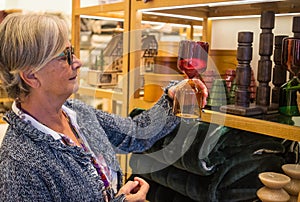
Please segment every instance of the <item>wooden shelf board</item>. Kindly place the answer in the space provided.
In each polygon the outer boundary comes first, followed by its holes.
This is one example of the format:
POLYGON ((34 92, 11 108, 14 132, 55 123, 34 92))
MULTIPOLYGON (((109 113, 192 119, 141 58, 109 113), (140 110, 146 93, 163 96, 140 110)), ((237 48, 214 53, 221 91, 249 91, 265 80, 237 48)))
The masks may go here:
POLYGON ((144 14, 143 13, 142 20, 146 21, 159 22, 169 23, 180 24, 196 25, 201 26, 203 25, 202 21, 199 21, 186 19, 171 17, 173 18, 161 16, 158 15, 144 14))
MULTIPOLYGON (((210 17, 215 17, 238 16, 257 15, 261 15, 261 12, 267 10, 273 10, 276 14, 289 13, 300 13, 300 1, 290 0, 287 1, 267 2, 250 3, 246 4, 234 5, 208 6, 204 4, 211 3, 211 1, 187 0, 183 2, 175 0, 171 2, 165 1, 152 1, 145 4, 141 2, 137 2, 137 9, 153 9, 157 8, 157 10, 150 10, 153 12, 166 13, 171 14, 184 15, 203 18, 210 17), (177 6, 171 9, 162 8, 164 7, 172 7, 177 6), (202 7, 198 5, 203 4, 202 7), (188 6, 190 7, 183 7, 188 6)), ((221 2, 230 2, 230 0, 226 0, 222 1, 214 1, 214 3, 221 2)), ((164 17, 158 16, 162 18, 164 17)))
MULTIPOLYGON (((185 5, 195 5, 211 3, 213 1, 209 0, 185 0, 184 2, 181 0, 173 0, 171 1, 152 1, 145 3, 142 1, 136 1, 135 4, 136 8, 139 9, 147 9, 151 8, 151 9, 155 8, 162 9, 165 7, 170 7, 172 6, 181 7, 185 5)), ((214 3, 219 2, 227 2, 236 1, 234 0, 214 0, 214 3)))
POLYGON ((141 98, 135 98, 131 99, 130 104, 130 111, 134 109, 135 108, 149 109, 157 102, 145 101, 143 97, 139 97, 141 98))
POLYGON ((117 92, 113 90, 109 89, 104 89, 92 87, 80 87, 77 93, 78 94, 92 96, 96 98, 105 98, 114 100, 118 100, 123 101, 123 96, 122 92, 117 92))
POLYGON ((125 5, 125 3, 123 2, 119 2, 117 3, 104 4, 100 5, 92 6, 87 7, 77 8, 73 10, 73 14, 78 15, 92 15, 90 16, 96 15, 99 13, 105 13, 110 12, 108 13, 115 12, 124 11, 125 5))
POLYGON ((292 140, 296 141, 300 141, 300 127, 284 124, 263 120, 247 117, 239 116, 217 112, 209 110, 205 110, 201 115, 201 120, 205 122, 209 122, 234 128, 253 132, 280 138, 292 140))
POLYGON ((14 99, 8 98, 0 98, 0 102, 12 102, 13 100, 14 99))

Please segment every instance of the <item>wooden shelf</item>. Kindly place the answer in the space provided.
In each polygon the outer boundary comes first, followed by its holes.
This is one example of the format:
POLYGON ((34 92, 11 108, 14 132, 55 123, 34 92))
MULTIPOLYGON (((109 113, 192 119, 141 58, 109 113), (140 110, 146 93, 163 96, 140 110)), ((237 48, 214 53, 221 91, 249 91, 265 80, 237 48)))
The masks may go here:
POLYGON ((260 15, 262 11, 267 10, 273 10, 276 14, 289 13, 295 13, 300 12, 300 1, 296 0, 284 0, 273 2, 262 2, 252 3, 234 4, 230 4, 233 0, 185 0, 183 4, 181 0, 175 0, 171 1, 152 1, 145 4, 141 1, 137 1, 135 4, 137 9, 151 9, 151 12, 155 12, 172 14, 188 16, 197 17, 205 17, 203 18, 212 17, 240 16, 251 15, 260 15), (223 5, 217 5, 214 3, 225 3, 229 3, 223 5))
POLYGON ((300 127, 284 124, 263 120, 247 117, 239 116, 217 112, 209 110, 205 110, 201 115, 201 120, 205 122, 213 123, 239 129, 253 132, 270 136, 286 139, 297 141, 300 141, 300 127))
POLYGON ((12 102, 13 100, 14 99, 8 98, 0 98, 0 102, 12 102))
POLYGON ((125 5, 125 2, 117 2, 119 3, 114 3, 98 5, 94 6, 85 7, 77 8, 73 10, 73 14, 77 15, 81 15, 98 16, 102 16, 104 15, 109 16, 109 13, 113 15, 110 16, 112 17, 116 16, 113 14, 116 14, 123 18, 125 16, 119 14, 123 13, 125 5))
POLYGON ((130 110, 137 108, 146 109, 150 109, 155 103, 156 102, 145 101, 143 97, 139 97, 141 98, 135 98, 131 100, 130 101, 130 110))
POLYGON ((113 100, 117 100, 122 101, 123 99, 123 94, 122 92, 118 92, 110 89, 104 89, 92 87, 80 87, 77 93, 78 94, 82 95, 86 95, 91 96, 97 98, 105 98, 113 100))

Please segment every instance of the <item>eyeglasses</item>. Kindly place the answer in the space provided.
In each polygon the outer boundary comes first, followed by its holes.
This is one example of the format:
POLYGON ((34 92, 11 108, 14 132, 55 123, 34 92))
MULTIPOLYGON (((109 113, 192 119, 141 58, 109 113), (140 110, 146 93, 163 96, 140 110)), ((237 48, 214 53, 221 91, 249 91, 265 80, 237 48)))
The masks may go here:
POLYGON ((73 63, 73 59, 74 49, 71 45, 71 47, 68 47, 60 54, 57 56, 60 57, 65 56, 69 65, 72 65, 73 63))

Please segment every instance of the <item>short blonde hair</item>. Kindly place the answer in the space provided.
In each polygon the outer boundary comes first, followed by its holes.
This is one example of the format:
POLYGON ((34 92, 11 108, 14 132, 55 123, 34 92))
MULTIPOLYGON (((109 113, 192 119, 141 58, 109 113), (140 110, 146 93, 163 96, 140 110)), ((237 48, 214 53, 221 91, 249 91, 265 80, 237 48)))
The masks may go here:
POLYGON ((4 19, 0 25, 0 79, 3 87, 7 92, 9 97, 16 99, 22 95, 28 95, 30 92, 30 87, 20 78, 19 73, 21 71, 27 70, 28 68, 35 72, 39 70, 56 57, 65 49, 66 44, 68 41, 68 27, 65 21, 53 15, 43 14, 37 14, 33 13, 27 14, 17 13, 19 14, 10 14, 4 19))

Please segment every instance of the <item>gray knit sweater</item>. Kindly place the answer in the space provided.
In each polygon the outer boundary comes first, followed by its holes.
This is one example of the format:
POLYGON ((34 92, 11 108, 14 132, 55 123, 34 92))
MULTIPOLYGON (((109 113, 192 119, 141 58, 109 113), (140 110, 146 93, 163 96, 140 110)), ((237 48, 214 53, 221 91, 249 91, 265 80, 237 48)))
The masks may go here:
MULTIPOLYGON (((0 201, 10 202, 23 201, 61 201, 59 202, 76 201, 84 202, 89 201, 103 201, 102 191, 104 186, 98 175, 95 175, 90 159, 90 154, 83 151, 83 149, 78 147, 67 146, 56 140, 51 136, 41 132, 35 128, 29 123, 23 122, 14 112, 10 111, 6 115, 9 126, 0 149, 0 201)), ((96 155, 100 153, 103 155, 108 165, 119 174, 119 185, 121 185, 121 170, 115 155, 116 152, 141 152, 149 148, 159 139, 166 135, 173 130, 179 120, 172 113, 168 99, 165 94, 153 108, 138 115, 133 118, 123 118, 97 110, 77 100, 68 100, 65 105, 77 112, 77 121, 81 132, 96 155)), ((122 201, 122 197, 116 197, 112 201, 122 201)))

